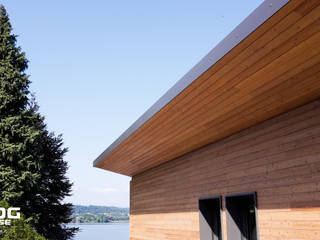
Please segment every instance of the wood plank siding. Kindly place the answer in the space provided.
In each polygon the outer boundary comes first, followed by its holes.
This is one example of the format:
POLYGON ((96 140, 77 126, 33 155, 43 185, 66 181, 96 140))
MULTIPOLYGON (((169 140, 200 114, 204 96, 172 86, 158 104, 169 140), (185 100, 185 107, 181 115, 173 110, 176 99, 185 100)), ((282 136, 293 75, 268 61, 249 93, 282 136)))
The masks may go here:
MULTIPOLYGON (((133 176, 131 183, 130 198, 130 240, 199 240, 199 227, 198 198, 256 191, 258 206, 258 224, 260 240, 320 240, 320 99, 317 100, 261 123, 163 164, 137 175, 133 176)), ((227 240, 226 231, 226 225, 225 202, 223 202, 222 224, 224 239, 227 240)))
POLYGON ((175 158, 247 128, 256 124, 314 100, 320 97, 320 0, 293 0, 283 7, 211 67, 125 140, 95 166, 126 175, 133 176, 175 158))

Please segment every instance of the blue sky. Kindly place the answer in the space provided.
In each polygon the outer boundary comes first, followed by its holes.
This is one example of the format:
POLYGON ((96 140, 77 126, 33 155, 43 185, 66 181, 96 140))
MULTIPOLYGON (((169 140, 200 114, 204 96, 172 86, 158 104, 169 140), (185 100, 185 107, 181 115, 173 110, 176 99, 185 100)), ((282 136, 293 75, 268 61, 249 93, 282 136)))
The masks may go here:
POLYGON ((45 115, 49 130, 63 134, 65 144, 69 149, 66 159, 70 167, 68 175, 73 183, 73 196, 67 199, 75 204, 112 205, 125 207, 129 206, 129 177, 91 167, 93 160, 205 55, 262 2, 262 0, 224 1, 205 0, 195 1, 181 0, 171 1, 167 0, 157 1, 138 0, 134 1, 125 0, 111 1, 95 0, 91 1, 71 0, 42 1, 0 0, 7 8, 15 34, 19 35, 18 42, 30 61, 28 73, 32 82, 31 91, 36 93, 37 100, 40 106, 40 112, 45 115))

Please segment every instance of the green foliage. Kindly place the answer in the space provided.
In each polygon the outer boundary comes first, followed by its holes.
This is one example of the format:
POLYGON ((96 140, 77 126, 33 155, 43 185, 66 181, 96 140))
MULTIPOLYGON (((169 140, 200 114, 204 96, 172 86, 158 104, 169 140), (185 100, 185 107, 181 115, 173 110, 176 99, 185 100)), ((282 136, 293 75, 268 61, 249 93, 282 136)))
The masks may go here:
POLYGON ((85 206, 75 205, 74 207, 73 214, 73 218, 72 223, 106 223, 110 222, 129 221, 129 209, 127 208, 110 207, 106 206, 85 206))
MULTIPOLYGON (((43 236, 39 235, 27 222, 25 219, 23 214, 22 213, 20 219, 12 220, 11 221, 11 225, 9 226, 0 226, 0 238, 3 240, 46 240, 43 236)), ((0 207, 4 207, 4 208, 8 209, 9 205, 8 203, 3 200, 4 201, 0 201, 0 207)))
POLYGON ((84 214, 85 215, 81 216, 80 221, 82 223, 101 223, 108 222, 106 216, 100 215, 84 214))
POLYGON ((87 206, 79 205, 75 205, 73 208, 73 214, 76 215, 82 215, 86 213, 97 214, 101 214, 108 213, 114 215, 125 215, 129 214, 129 208, 123 208, 108 206, 99 206, 91 205, 87 206))
POLYGON ((12 28, 4 8, 1 6, 0 23, 0 117, 0 193, 2 198, 10 202, 17 204, 16 200, 23 196, 25 188, 31 190, 35 188, 35 185, 40 176, 38 172, 40 166, 40 162, 32 156, 32 152, 30 147, 38 136, 39 132, 33 126, 33 121, 39 116, 33 116, 26 108, 28 101, 27 97, 29 80, 24 72, 27 67, 27 61, 24 54, 21 50, 15 46, 16 40, 16 36, 11 34, 12 28))
POLYGON ((27 61, 20 47, 16 47, 16 36, 11 33, 12 29, 5 7, 0 6, 0 15, 0 199, 4 199, 12 206, 19 206, 27 218, 26 221, 42 235, 51 240, 69 240, 77 229, 64 227, 71 219, 72 205, 62 202, 65 196, 70 195, 72 185, 65 175, 68 167, 63 158, 67 150, 63 145, 62 136, 56 136, 48 131, 43 117, 38 113, 38 107, 34 100, 30 99, 29 88, 30 82, 25 72, 27 68, 27 61))
POLYGON ((33 230, 31 226, 27 224, 23 221, 16 221, 16 223, 12 226, 11 226, 2 239, 5 240, 45 240, 45 238, 40 235, 34 230, 33 230))
POLYGON ((96 215, 87 213, 87 214, 82 215, 74 217, 73 221, 71 222, 76 223, 101 223, 116 222, 120 222, 129 221, 129 216, 127 215, 110 215, 98 214, 96 215))

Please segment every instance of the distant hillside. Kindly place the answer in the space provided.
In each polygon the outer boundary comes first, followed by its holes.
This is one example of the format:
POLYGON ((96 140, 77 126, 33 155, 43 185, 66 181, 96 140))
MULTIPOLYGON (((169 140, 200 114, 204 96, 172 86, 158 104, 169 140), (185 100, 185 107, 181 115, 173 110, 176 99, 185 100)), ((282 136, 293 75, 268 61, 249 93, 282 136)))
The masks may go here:
POLYGON ((122 208, 110 206, 98 206, 92 205, 86 206, 78 205, 74 205, 72 217, 73 217, 72 223, 106 223, 111 222, 128 221, 129 219, 129 208, 122 208))
POLYGON ((98 206, 92 205, 86 206, 78 205, 74 205, 73 215, 82 215, 88 213, 96 215, 97 214, 102 214, 109 213, 115 215, 122 215, 129 214, 129 208, 122 208, 110 206, 98 206))

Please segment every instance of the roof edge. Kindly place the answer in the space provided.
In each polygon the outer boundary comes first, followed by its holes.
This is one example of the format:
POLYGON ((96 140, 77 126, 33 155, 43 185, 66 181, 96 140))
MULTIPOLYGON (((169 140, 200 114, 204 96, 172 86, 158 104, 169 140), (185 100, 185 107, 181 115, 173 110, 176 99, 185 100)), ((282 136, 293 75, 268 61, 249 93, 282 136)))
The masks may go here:
POLYGON ((291 0, 265 0, 231 32, 221 41, 187 73, 171 88, 139 118, 105 150, 93 161, 93 166, 98 168, 98 164, 110 153, 125 140, 158 112, 179 94, 213 65, 217 62, 250 34, 291 0))

